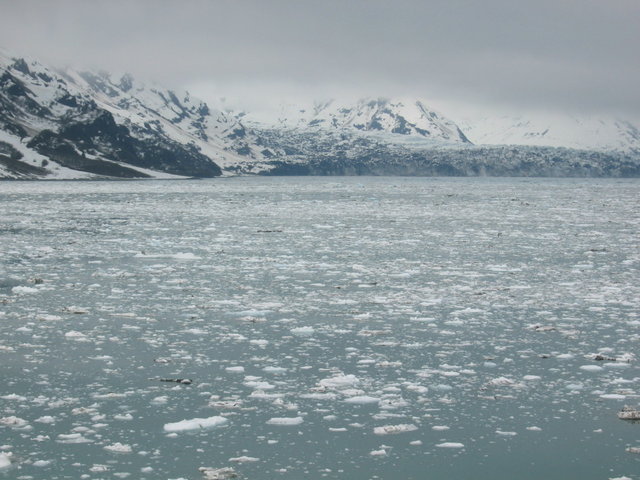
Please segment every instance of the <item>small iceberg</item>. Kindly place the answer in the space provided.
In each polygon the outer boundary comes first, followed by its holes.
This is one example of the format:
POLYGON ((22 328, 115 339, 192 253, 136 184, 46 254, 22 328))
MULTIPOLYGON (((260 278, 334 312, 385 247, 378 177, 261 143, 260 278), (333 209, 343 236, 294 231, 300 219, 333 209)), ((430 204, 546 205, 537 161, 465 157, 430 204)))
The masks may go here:
POLYGON ((640 410, 630 406, 624 406, 621 411, 619 411, 617 415, 619 419, 628 420, 640 421, 640 410))
POLYGON ((180 432, 212 428, 222 425, 227 423, 227 419, 219 416, 214 416, 206 418, 196 418, 188 420, 184 420, 177 422, 164 424, 164 432, 180 432))

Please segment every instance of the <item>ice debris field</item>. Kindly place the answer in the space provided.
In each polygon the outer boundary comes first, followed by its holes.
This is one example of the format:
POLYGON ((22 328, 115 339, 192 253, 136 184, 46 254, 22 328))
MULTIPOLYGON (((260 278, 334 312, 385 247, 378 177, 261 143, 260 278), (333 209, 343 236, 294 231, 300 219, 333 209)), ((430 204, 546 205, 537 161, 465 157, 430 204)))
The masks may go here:
POLYGON ((640 478, 640 424, 617 417, 625 405, 634 409, 640 404, 640 183, 632 180, 342 178, 231 178, 202 181, 1 183, 0 194, 0 478, 15 479, 290 479, 313 478, 368 479, 579 479, 640 478))

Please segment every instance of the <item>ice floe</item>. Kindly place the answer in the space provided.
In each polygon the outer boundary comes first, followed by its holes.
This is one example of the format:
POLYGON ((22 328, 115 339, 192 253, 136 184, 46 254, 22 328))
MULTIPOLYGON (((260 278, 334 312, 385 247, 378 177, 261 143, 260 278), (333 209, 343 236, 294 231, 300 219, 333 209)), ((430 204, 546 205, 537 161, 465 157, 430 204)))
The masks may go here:
POLYGON ((196 418, 184 420, 178 422, 166 423, 162 429, 166 432, 180 432, 213 428, 224 425, 229 421, 225 418, 220 416, 211 416, 213 417, 201 418, 196 418))

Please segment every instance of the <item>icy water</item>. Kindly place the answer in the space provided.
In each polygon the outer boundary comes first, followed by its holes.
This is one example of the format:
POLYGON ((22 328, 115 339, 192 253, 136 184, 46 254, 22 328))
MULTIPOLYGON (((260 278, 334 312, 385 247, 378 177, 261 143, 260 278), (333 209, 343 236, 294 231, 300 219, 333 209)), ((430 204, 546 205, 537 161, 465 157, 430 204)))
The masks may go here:
POLYGON ((345 178, 233 178, 202 181, 0 183, 0 479, 198 479, 218 476, 199 468, 231 468, 244 479, 577 479, 640 478, 640 456, 625 449, 640 446, 640 425, 617 419, 621 406, 640 404, 640 212, 640 182, 613 180, 345 178), (190 384, 160 380, 191 379, 190 384))

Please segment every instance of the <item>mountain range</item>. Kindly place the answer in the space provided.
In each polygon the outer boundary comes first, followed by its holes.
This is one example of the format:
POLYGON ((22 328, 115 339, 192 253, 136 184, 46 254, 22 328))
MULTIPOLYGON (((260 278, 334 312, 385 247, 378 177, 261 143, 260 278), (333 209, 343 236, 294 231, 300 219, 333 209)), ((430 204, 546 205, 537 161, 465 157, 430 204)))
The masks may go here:
POLYGON ((479 122, 455 122, 418 99, 368 98, 350 103, 327 101, 303 105, 283 105, 276 120, 266 123, 245 112, 208 104, 184 92, 138 82, 132 76, 54 68, 30 59, 0 55, 0 178, 19 179, 210 177, 241 174, 286 175, 471 175, 550 176, 640 176, 640 131, 633 123, 613 118, 514 118, 484 119, 479 122))

